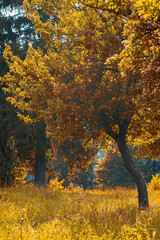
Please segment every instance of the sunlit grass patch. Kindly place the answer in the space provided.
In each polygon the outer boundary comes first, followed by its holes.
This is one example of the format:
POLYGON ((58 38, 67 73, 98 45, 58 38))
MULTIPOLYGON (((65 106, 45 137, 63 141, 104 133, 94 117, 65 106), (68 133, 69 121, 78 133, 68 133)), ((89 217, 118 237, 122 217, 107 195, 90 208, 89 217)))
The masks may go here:
POLYGON ((41 240, 45 239, 60 240, 68 239, 75 240, 84 240, 127 239, 160 239, 160 223, 159 219, 160 213, 160 191, 149 191, 150 207, 148 211, 142 211, 138 210, 137 197, 137 191, 135 190, 123 188, 111 189, 104 191, 85 191, 79 190, 73 191, 52 191, 51 189, 37 188, 30 186, 19 186, 0 190, 0 240, 22 240, 29 240, 36 239, 41 240))

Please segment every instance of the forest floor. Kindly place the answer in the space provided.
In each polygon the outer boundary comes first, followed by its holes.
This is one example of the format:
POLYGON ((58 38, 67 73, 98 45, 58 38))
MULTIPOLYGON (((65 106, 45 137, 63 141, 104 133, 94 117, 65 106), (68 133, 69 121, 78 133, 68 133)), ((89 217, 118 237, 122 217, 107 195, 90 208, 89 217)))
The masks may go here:
POLYGON ((160 191, 149 191, 149 198, 150 206, 148 210, 139 211, 138 206, 137 191, 135 190, 123 188, 109 189, 104 191, 97 190, 89 191, 84 191, 76 189, 71 191, 53 191, 50 189, 38 188, 31 186, 24 185, 0 189, 0 240, 31 240, 35 239, 40 240, 98 240, 135 239, 139 240, 160 239, 160 191))

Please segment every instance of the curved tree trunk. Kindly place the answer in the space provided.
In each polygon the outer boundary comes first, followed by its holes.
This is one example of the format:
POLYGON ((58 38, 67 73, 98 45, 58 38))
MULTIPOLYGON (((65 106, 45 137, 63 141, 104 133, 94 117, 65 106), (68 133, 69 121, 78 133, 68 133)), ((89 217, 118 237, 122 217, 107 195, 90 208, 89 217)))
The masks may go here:
POLYGON ((132 159, 132 158, 129 152, 126 142, 125 138, 125 134, 120 134, 116 140, 118 147, 123 159, 124 165, 125 167, 132 176, 134 179, 137 186, 138 191, 139 207, 140 208, 148 208, 149 205, 148 198, 147 186, 144 178, 141 172, 132 159))

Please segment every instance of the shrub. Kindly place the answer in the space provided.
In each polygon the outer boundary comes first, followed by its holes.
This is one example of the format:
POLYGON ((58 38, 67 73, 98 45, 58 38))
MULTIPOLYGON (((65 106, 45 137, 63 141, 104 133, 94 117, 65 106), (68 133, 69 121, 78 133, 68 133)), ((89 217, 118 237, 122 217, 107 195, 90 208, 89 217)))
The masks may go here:
POLYGON ((83 187, 81 186, 74 185, 73 182, 70 182, 70 183, 67 189, 70 191, 68 192, 82 192, 83 191, 83 187))
POLYGON ((62 184, 63 184, 65 180, 63 178, 63 180, 59 182, 57 176, 54 180, 50 180, 48 187, 54 191, 55 192, 59 192, 63 190, 64 188, 62 184))
POLYGON ((152 175, 152 177, 151 181, 148 185, 149 189, 154 190, 160 190, 160 179, 158 174, 154 175, 156 176, 152 175))

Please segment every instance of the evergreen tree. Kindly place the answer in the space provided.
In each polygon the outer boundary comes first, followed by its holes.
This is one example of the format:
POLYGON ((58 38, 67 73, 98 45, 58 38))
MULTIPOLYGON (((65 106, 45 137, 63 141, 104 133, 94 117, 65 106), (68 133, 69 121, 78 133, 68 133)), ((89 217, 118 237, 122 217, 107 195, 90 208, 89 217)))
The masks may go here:
MULTIPOLYGON (((114 144, 111 145, 110 145, 109 149, 103 151, 104 155, 105 156, 99 159, 98 160, 97 167, 95 170, 96 177, 96 181, 99 187, 104 188, 117 186, 134 187, 135 187, 135 183, 133 179, 127 171, 124 166, 121 158, 122 158, 116 146, 113 146, 114 144)), ((155 174, 154 163, 151 159, 147 159, 143 160, 138 157, 134 157, 134 161, 137 165, 143 174, 144 177, 147 183, 151 180, 153 174, 155 174)), ((136 153, 136 149, 131 149, 131 147, 129 147, 131 153, 132 152, 133 157, 136 153)), ((158 169, 158 163, 157 165, 157 171, 158 169)))

